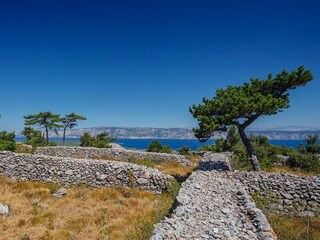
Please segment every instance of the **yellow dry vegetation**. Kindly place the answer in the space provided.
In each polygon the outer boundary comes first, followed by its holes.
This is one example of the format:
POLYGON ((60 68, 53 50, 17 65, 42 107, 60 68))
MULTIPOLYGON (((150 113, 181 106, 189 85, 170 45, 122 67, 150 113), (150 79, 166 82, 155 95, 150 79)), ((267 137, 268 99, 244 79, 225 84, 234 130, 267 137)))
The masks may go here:
POLYGON ((110 158, 106 158, 102 157, 102 158, 95 157, 92 159, 99 160, 103 160, 127 162, 145 166, 157 169, 166 174, 168 174, 175 177, 179 182, 183 181, 196 169, 201 159, 201 155, 191 155, 185 157, 188 159, 190 164, 187 166, 185 166, 177 162, 159 162, 148 159, 140 160, 133 158, 126 160, 117 160, 110 158))
POLYGON ((163 194, 160 196, 135 189, 122 188, 118 187, 98 189, 92 189, 82 186, 68 189, 68 194, 60 198, 56 198, 52 197, 52 193, 60 187, 56 184, 48 184, 36 182, 16 182, 8 179, 0 178, 0 202, 9 205, 12 213, 9 217, 0 216, 0 240, 15 239, 27 240, 30 239, 51 240, 80 239, 134 239, 148 239, 153 229, 153 224, 160 221, 169 211, 173 203, 174 197, 169 194, 163 194))
POLYGON ((158 163, 154 165, 154 169, 155 168, 165 173, 174 176, 179 182, 180 180, 182 181, 186 179, 197 167, 201 159, 201 156, 197 155, 193 156, 188 156, 187 159, 189 160, 190 164, 189 166, 185 166, 180 164, 176 162, 168 162, 158 163))
POLYGON ((309 220, 307 216, 303 218, 301 217, 290 218, 282 216, 273 215, 268 217, 268 219, 272 225, 273 229, 277 234, 279 240, 300 240, 304 239, 315 240, 320 240, 320 219, 318 218, 310 217, 309 220))
POLYGON ((265 171, 265 172, 274 173, 284 173, 293 174, 299 176, 314 176, 319 174, 312 172, 308 172, 304 171, 299 168, 292 168, 285 166, 277 166, 279 167, 274 167, 270 169, 265 171))

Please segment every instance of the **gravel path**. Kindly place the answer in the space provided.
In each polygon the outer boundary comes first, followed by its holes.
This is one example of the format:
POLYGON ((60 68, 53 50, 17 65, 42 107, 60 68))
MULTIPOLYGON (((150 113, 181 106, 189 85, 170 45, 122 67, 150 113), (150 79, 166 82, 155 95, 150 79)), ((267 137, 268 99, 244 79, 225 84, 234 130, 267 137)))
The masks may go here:
MULTIPOLYGON (((226 239, 231 240, 246 239, 250 240, 257 239, 269 240, 276 239, 275 235, 262 211, 256 208, 255 204, 251 197, 247 194, 243 186, 239 181, 229 177, 225 172, 216 170, 206 171, 199 170, 195 172, 183 183, 178 196, 176 206, 171 217, 164 220, 155 226, 155 228, 152 240, 177 239, 226 239)), ((212 154, 211 158, 220 162, 224 160, 222 155, 216 155, 212 154)), ((210 156, 204 156, 206 162, 210 156)))

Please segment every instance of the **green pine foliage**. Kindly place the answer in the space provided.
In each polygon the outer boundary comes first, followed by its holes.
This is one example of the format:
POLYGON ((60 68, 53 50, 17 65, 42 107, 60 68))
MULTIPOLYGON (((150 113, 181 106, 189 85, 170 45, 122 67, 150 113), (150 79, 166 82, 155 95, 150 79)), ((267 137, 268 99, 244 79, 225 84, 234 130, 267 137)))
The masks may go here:
POLYGON ((46 142, 49 144, 49 140, 48 131, 51 130, 55 130, 57 134, 57 130, 64 125, 59 124, 61 120, 60 118, 60 114, 54 114, 48 111, 49 112, 41 112, 37 114, 33 114, 25 116, 24 115, 25 121, 25 125, 28 126, 36 126, 41 127, 45 129, 46 142))
POLYGON ((309 135, 305 140, 305 145, 300 144, 298 147, 298 148, 301 153, 310 154, 320 154, 320 148, 319 135, 315 134, 313 135, 309 135))
MULTIPOLYGON (((275 163, 279 160, 279 155, 288 156, 287 167, 295 169, 300 169, 305 172, 320 173, 320 157, 318 154, 306 153, 301 153, 290 147, 282 146, 277 146, 270 144, 267 138, 263 136, 249 136, 257 153, 261 166, 261 170, 269 170, 273 168, 275 163)), ((235 168, 243 170, 253 170, 249 160, 245 147, 242 143, 238 143, 240 144, 235 145, 232 150, 234 154, 233 160, 233 164, 235 168)))
POLYGON ((63 143, 65 143, 65 139, 66 131, 67 129, 71 129, 78 125, 78 121, 82 120, 86 120, 87 119, 83 116, 78 115, 74 113, 71 113, 66 115, 62 118, 60 120, 62 124, 63 130, 63 143))
POLYGON ((40 147, 49 146, 53 146, 57 145, 53 142, 50 142, 48 143, 45 138, 43 133, 41 131, 33 129, 34 128, 29 127, 25 127, 22 133, 26 138, 25 144, 31 145, 33 148, 40 147))
POLYGON ((85 132, 80 138, 80 146, 84 147, 88 147, 105 148, 109 148, 110 146, 109 144, 115 141, 116 138, 112 137, 110 137, 108 132, 104 132, 99 134, 95 137, 91 136, 89 133, 85 132))
POLYGON ((172 150, 170 146, 168 145, 164 146, 158 141, 152 141, 148 147, 146 151, 149 152, 167 153, 172 153, 172 150))
POLYGON ((15 132, 12 132, 10 133, 6 131, 1 131, 0 134, 0 151, 12 151, 12 152, 16 151, 15 134, 15 132))
POLYGON ((210 145, 206 145, 202 146, 197 149, 199 151, 204 151, 221 152, 225 152, 232 151, 235 146, 240 142, 240 138, 237 130, 235 126, 231 126, 228 130, 226 139, 222 138, 222 137, 217 139, 214 144, 210 145))
POLYGON ((215 96, 211 99, 203 98, 203 104, 193 105, 189 109, 194 118, 198 119, 199 128, 193 130, 197 138, 202 142, 206 141, 212 137, 216 131, 226 131, 229 126, 233 125, 237 127, 241 139, 245 146, 254 169, 259 172, 260 168, 255 149, 245 133, 245 129, 260 117, 274 115, 289 107, 289 95, 288 91, 307 84, 313 77, 310 70, 306 70, 301 65, 298 69, 288 72, 284 70, 274 77, 270 73, 266 79, 262 80, 255 78, 250 79, 250 82, 246 82, 241 86, 229 86, 225 89, 219 89, 215 92, 215 96))
POLYGON ((178 152, 180 153, 178 154, 185 155, 191 155, 192 153, 192 151, 189 146, 183 146, 178 152))

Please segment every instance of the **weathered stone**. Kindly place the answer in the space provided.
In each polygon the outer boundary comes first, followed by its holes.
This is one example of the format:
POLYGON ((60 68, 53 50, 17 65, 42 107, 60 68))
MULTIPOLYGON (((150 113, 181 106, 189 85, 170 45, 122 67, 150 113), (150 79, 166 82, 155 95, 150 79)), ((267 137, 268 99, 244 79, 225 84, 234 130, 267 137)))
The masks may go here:
POLYGON ((67 189, 63 188, 60 188, 57 192, 52 195, 54 197, 61 197, 67 195, 67 189))
POLYGON ((282 196, 286 199, 291 200, 295 198, 290 194, 284 193, 283 194, 282 192, 282 196))
POLYGON ((106 179, 107 177, 107 175, 103 174, 100 175, 99 176, 98 174, 97 179, 101 181, 106 179))
POLYGON ((0 215, 9 216, 10 214, 10 210, 9 206, 4 204, 0 203, 0 215))

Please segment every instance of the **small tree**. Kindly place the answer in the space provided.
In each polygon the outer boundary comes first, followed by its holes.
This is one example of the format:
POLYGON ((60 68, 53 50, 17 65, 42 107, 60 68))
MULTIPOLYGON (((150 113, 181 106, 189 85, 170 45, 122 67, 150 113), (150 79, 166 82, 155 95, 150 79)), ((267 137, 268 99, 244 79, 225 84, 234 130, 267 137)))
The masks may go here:
POLYGON ((102 148, 106 148, 110 147, 109 144, 113 142, 115 139, 114 137, 110 137, 107 131, 99 134, 95 137, 92 137, 89 133, 85 132, 80 138, 80 146, 85 147, 91 147, 102 148))
POLYGON ((26 138, 25 144, 32 145, 32 147, 46 146, 48 144, 45 139, 44 135, 41 131, 33 129, 34 128, 29 127, 25 127, 22 133, 26 138))
POLYGON ((309 81, 313 79, 313 76, 309 70, 305 70, 302 65, 298 69, 289 73, 285 70, 273 77, 270 73, 265 81, 255 78, 251 79, 249 83, 245 83, 241 86, 229 86, 225 89, 217 89, 216 96, 211 99, 203 98, 203 104, 194 105, 189 109, 194 118, 198 119, 199 129, 193 129, 196 136, 202 143, 212 137, 215 131, 226 131, 229 125, 234 125, 237 127, 240 137, 245 146, 254 170, 260 171, 260 168, 256 153, 250 141, 245 132, 246 128, 254 122, 258 118, 264 116, 274 115, 289 107, 289 95, 288 91, 300 86, 306 85, 309 81))
POLYGON ((308 145, 312 145, 316 144, 319 140, 319 135, 317 134, 312 134, 308 136, 307 137, 305 140, 306 144, 308 145))
POLYGON ((300 153, 301 153, 308 154, 306 153, 315 154, 319 154, 320 152, 320 148, 319 135, 315 134, 311 135, 309 135, 305 140, 306 145, 299 144, 298 149, 300 153))
POLYGON ((80 146, 85 147, 89 147, 91 146, 93 141, 93 137, 87 132, 85 132, 80 138, 80 146))
POLYGON ((10 133, 6 131, 1 131, 0 134, 0 151, 13 151, 13 153, 16 149, 15 136, 15 132, 10 133))
POLYGON ((34 126, 43 127, 45 128, 46 138, 46 142, 49 143, 49 138, 48 133, 49 129, 52 130, 56 130, 61 127, 63 126, 57 123, 61 122, 60 121, 60 114, 54 114, 50 112, 41 112, 37 114, 33 114, 25 116, 24 115, 25 121, 25 125, 28 126, 34 126))
POLYGON ((158 141, 152 141, 149 145, 146 151, 149 152, 167 153, 172 153, 171 147, 169 145, 165 146, 164 146, 158 141))
POLYGON ((66 129, 68 128, 70 129, 78 125, 78 121, 81 120, 85 120, 87 119, 83 116, 78 115, 74 113, 70 113, 70 114, 65 115, 65 117, 61 118, 61 121, 63 125, 63 144, 65 143, 65 139, 66 129))
POLYGON ((192 152, 189 146, 184 146, 179 150, 179 154, 184 155, 190 155, 192 152))
POLYGON ((228 131, 227 135, 226 140, 230 145, 232 147, 239 143, 240 141, 240 137, 238 132, 236 126, 232 125, 228 130, 228 131))

